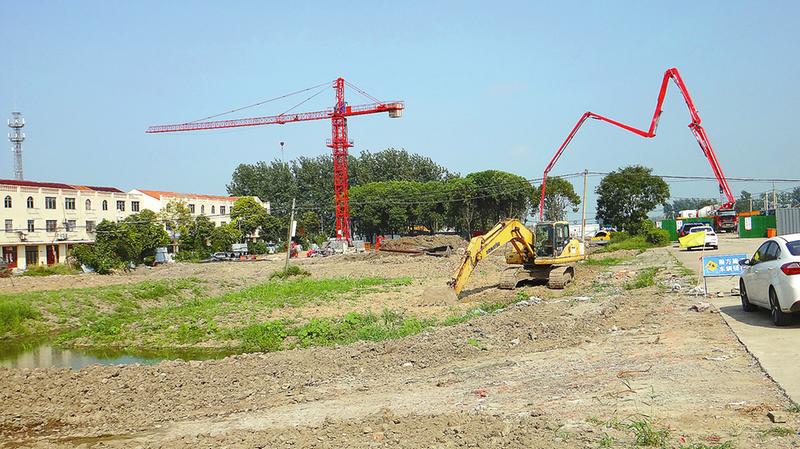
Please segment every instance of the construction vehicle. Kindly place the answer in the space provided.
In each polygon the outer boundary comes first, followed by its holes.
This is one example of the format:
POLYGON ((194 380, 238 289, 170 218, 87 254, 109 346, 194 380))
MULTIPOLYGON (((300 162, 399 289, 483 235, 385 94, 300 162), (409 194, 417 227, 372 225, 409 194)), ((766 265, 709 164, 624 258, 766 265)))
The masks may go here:
POLYGON ((546 282, 549 288, 558 289, 564 288, 574 277, 575 263, 586 258, 583 242, 570 238, 568 222, 538 222, 532 231, 517 219, 507 219, 500 222, 484 235, 471 238, 467 247, 463 261, 448 284, 454 291, 456 295, 460 294, 478 263, 503 246, 509 243, 512 250, 506 256, 506 263, 510 265, 503 274, 499 287, 505 289, 514 289, 518 283, 525 281, 546 282))
POLYGON ((545 169, 543 175, 539 208, 540 220, 543 216, 547 176, 578 131, 587 119, 598 120, 623 129, 645 138, 651 138, 655 137, 659 119, 663 111, 662 107, 670 80, 674 82, 681 93, 687 106, 691 120, 688 126, 695 137, 703 153, 707 159, 718 182, 720 195, 724 197, 722 204, 713 214, 716 230, 736 230, 738 224, 734 208, 735 199, 714 151, 709 138, 701 123, 701 119, 693 101, 679 73, 677 68, 670 68, 664 73, 656 104, 655 110, 648 129, 640 129, 590 111, 585 112, 579 119, 571 131, 556 152, 545 169))

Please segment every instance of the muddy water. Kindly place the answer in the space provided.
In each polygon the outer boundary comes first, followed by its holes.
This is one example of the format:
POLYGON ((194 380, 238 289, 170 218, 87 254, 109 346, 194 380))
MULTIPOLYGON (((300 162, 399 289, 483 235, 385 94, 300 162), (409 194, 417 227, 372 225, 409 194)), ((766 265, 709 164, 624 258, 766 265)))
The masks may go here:
POLYGON ((152 352, 130 352, 117 350, 60 348, 47 341, 29 341, 0 341, 0 367, 21 369, 26 368, 69 368, 77 370, 90 365, 100 365, 155 364, 163 360, 200 360, 218 358, 222 358, 231 352, 186 351, 152 352))

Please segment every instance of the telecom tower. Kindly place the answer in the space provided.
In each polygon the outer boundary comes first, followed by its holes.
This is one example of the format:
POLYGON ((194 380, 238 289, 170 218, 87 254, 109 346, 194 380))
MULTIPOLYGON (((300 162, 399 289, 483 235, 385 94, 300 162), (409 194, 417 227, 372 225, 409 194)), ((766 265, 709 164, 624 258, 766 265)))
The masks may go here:
POLYGON ((12 116, 8 121, 8 125, 12 131, 8 134, 9 140, 12 144, 12 150, 14 154, 14 175, 16 180, 23 180, 22 144, 26 137, 22 130, 25 125, 24 117, 23 119, 20 112, 12 112, 12 116))

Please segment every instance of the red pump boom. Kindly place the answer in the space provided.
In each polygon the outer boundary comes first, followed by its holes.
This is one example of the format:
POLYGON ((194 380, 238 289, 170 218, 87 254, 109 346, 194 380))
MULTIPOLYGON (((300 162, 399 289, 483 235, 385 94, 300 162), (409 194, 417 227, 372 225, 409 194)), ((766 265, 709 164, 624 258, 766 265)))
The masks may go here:
POLYGON ((683 96, 689 111, 691 122, 688 126, 696 138, 701 149, 708 160, 719 184, 720 190, 726 196, 727 200, 720 209, 732 209, 736 200, 733 195, 704 128, 701 125, 701 119, 677 68, 670 68, 664 74, 655 110, 650 126, 647 131, 639 129, 589 111, 582 115, 545 169, 543 174, 541 194, 539 209, 540 221, 543 217, 545 193, 547 175, 584 122, 589 118, 603 121, 621 128, 646 138, 651 138, 655 136, 669 80, 673 80, 683 96))

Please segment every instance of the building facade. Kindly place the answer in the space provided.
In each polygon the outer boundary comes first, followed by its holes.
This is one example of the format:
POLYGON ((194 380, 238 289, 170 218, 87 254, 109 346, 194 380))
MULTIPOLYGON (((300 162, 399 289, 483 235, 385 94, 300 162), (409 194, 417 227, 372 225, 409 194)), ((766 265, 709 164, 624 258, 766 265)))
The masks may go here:
MULTIPOLYGON (((205 215, 216 227, 231 222, 230 214, 234 204, 240 197, 236 197, 186 193, 141 189, 134 189, 128 193, 132 195, 139 195, 142 199, 142 208, 151 210, 155 212, 159 211, 172 201, 179 201, 185 203, 193 217, 205 215)), ((269 212, 270 208, 269 202, 264 203, 256 197, 252 197, 269 212)))
POLYGON ((118 221, 142 209, 142 195, 130 194, 115 188, 0 179, 0 227, 0 248, 3 258, 8 264, 9 268, 23 270, 28 266, 64 263, 72 245, 93 242, 95 238, 95 227, 103 220, 118 221))

